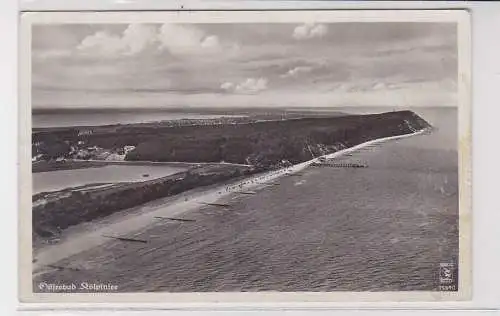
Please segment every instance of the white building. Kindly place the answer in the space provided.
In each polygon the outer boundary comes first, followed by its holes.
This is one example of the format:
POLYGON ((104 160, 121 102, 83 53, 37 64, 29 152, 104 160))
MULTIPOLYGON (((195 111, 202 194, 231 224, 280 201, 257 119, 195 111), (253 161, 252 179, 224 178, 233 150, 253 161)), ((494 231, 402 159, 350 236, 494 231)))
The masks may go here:
POLYGON ((124 146, 124 150, 125 154, 126 154, 131 151, 135 149, 135 146, 126 145, 128 146, 124 146))

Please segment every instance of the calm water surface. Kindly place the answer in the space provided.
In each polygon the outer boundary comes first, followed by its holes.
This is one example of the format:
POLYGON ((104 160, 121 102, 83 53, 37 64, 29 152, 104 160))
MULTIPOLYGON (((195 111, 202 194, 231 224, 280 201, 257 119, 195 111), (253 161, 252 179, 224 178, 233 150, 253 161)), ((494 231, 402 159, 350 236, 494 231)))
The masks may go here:
MULTIPOLYGON (((35 284, 41 281, 73 282, 80 281, 110 282, 119 286, 119 291, 286 291, 345 291, 436 290, 438 285, 438 271, 440 262, 453 262, 458 257, 458 183, 456 146, 441 143, 453 135, 455 129, 444 128, 430 134, 390 142, 374 148, 360 151, 345 159, 366 162, 368 167, 359 169, 318 167, 311 167, 299 176, 282 177, 279 181, 280 185, 264 188, 254 195, 235 195, 224 201, 232 205, 229 211, 214 207, 204 207, 196 211, 186 213, 182 216, 197 222, 176 222, 152 221, 151 226, 133 236, 150 240, 148 244, 112 241, 102 246, 61 261, 60 265, 80 269, 49 272, 34 279, 35 284)), ((450 113, 441 118, 448 124, 450 113)))
POLYGON ((46 172, 33 173, 32 177, 33 181, 33 194, 44 192, 48 192, 62 190, 68 188, 98 183, 137 182, 159 178, 185 170, 185 168, 179 168, 168 166, 162 166, 148 165, 144 166, 134 165, 123 166, 117 165, 107 165, 109 166, 69 170, 62 170, 46 172), (148 175, 146 178, 144 175, 148 175))

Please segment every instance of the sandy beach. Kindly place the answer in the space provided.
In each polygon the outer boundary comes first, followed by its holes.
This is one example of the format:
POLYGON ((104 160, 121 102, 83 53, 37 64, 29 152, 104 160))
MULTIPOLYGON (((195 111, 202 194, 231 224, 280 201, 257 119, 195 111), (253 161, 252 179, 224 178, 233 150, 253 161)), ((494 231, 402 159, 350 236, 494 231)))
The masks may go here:
MULTIPOLYGON (((60 243, 45 246, 34 253, 33 273, 38 274, 46 267, 71 256, 98 246, 110 241, 109 236, 118 237, 131 236, 155 222, 155 217, 173 217, 178 216, 185 212, 194 210, 201 207, 205 203, 214 203, 236 192, 262 188, 268 183, 283 176, 292 174, 302 171, 320 158, 320 157, 286 168, 250 177, 246 179, 221 186, 217 186, 208 190, 178 197, 169 198, 167 204, 149 203, 141 207, 132 215, 118 216, 115 221, 88 231, 88 230, 78 232, 78 228, 71 230, 77 232, 66 237, 60 243)), ((358 150, 393 140, 410 137, 427 132, 427 130, 421 130, 414 133, 377 139, 370 141, 323 156, 326 159, 333 159, 358 150)))
MULTIPOLYGON (((39 267, 33 278, 34 286, 41 282, 105 282, 118 285, 118 292, 295 291, 357 291, 436 290, 438 285, 435 273, 440 263, 455 261, 458 251, 457 220, 458 216, 456 151, 421 148, 436 140, 438 131, 367 144, 338 156, 338 162, 363 161, 367 168, 312 167, 290 171, 288 175, 266 175, 270 182, 242 184, 250 180, 228 184, 221 193, 219 186, 183 195, 193 200, 186 204, 181 198, 159 201, 148 210, 137 210, 134 215, 118 216, 96 229, 93 235, 108 234, 148 241, 144 243, 95 238, 95 245, 81 252, 60 252, 62 258, 49 267, 39 267), (185 222, 154 218, 164 216, 190 220, 185 222), (191 205, 190 209, 173 209, 173 205, 191 205), (213 201, 230 207, 200 204, 213 201), (124 229, 123 225, 135 224, 136 230, 124 229), (118 233, 111 231, 112 226, 123 230, 118 233)), ((89 240, 75 238, 77 234, 69 236, 65 245, 89 240)))

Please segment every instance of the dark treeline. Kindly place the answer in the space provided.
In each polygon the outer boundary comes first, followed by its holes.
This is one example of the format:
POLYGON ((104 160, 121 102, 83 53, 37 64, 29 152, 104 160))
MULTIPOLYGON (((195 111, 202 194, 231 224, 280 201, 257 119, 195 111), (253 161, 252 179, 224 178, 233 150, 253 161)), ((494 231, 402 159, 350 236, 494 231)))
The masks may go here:
POLYGON ((36 141, 39 148, 59 154, 64 151, 66 145, 83 141, 86 145, 110 149, 130 145, 137 146, 125 156, 127 160, 206 162, 227 162, 254 165, 250 168, 231 165, 221 165, 198 169, 194 168, 189 171, 164 178, 137 183, 117 184, 101 190, 85 192, 71 191, 58 198, 50 198, 44 203, 39 203, 33 207, 33 221, 34 241, 57 237, 61 230, 73 225, 110 215, 115 212, 131 208, 156 199, 177 194, 194 188, 222 182, 233 178, 280 167, 284 160, 294 164, 309 160, 314 157, 330 153, 374 139, 411 133, 430 125, 411 111, 401 111, 370 115, 326 118, 307 118, 292 120, 257 122, 249 124, 237 124, 204 126, 161 127, 134 125, 114 127, 98 128, 92 133, 83 133, 76 129, 60 129, 56 131, 40 131, 36 133, 36 141))
POLYGON ((372 139, 410 133, 428 126, 426 122, 416 115, 408 111, 402 111, 373 115, 337 117, 333 118, 306 118, 302 119, 221 126, 185 127, 173 129, 166 133, 160 135, 142 131, 141 136, 141 141, 137 143, 137 147, 126 156, 127 160, 210 162, 226 161, 227 162, 269 166, 278 164, 283 158, 294 164, 308 160, 314 157, 335 151, 341 148, 350 147, 372 139))
MULTIPOLYGON (((119 211, 137 206, 153 200, 177 194, 197 187, 206 186, 258 172, 258 169, 228 165, 226 166, 214 166, 182 172, 163 178, 137 183, 118 184, 110 188, 96 191, 72 191, 67 194, 63 194, 61 198, 50 199, 45 203, 33 207, 33 242, 58 237, 61 231, 71 226, 107 216, 119 211)), ((37 199, 44 195, 39 193, 37 199)))
POLYGON ((78 129, 61 129, 50 131, 39 131, 34 136, 34 141, 40 142, 41 152, 50 157, 61 155, 73 143, 83 140, 87 146, 93 146, 113 150, 129 145, 137 147, 126 155, 126 160, 135 160, 166 162, 173 161, 198 162, 217 162, 221 161, 262 166, 272 166, 284 159, 296 163, 311 159, 311 157, 335 151, 341 148, 350 147, 372 139, 410 133, 430 125, 411 111, 398 111, 379 114, 345 116, 321 118, 305 118, 289 120, 265 121, 246 124, 221 124, 194 126, 165 127, 160 125, 145 124, 136 124, 95 128, 92 134, 78 135, 78 129))

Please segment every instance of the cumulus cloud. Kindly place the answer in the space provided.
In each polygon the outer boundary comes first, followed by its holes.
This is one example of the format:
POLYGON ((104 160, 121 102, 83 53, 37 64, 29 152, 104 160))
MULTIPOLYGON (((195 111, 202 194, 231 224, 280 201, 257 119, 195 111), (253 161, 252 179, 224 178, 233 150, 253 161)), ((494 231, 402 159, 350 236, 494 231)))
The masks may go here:
POLYGON ((298 40, 323 37, 327 32, 327 26, 323 24, 306 23, 296 27, 293 33, 293 37, 298 40))
POLYGON ((222 84, 221 84, 220 88, 227 91, 230 90, 232 90, 234 87, 234 83, 230 82, 226 82, 222 84))
POLYGON ((99 31, 83 39, 76 49, 84 53, 108 56, 125 55, 135 55, 149 48, 168 51, 174 55, 203 55, 212 54, 216 55, 224 53, 235 53, 240 47, 234 43, 223 43, 217 35, 209 34, 194 26, 177 24, 165 24, 159 26, 140 24, 131 24, 120 34, 115 34, 105 31, 99 31))
POLYGON ((248 78, 244 81, 237 84, 232 82, 226 82, 221 84, 220 88, 226 91, 231 92, 245 94, 251 94, 259 92, 267 89, 268 82, 268 78, 264 78, 248 78))
POLYGON ((382 90, 388 88, 386 84, 382 82, 378 82, 372 85, 372 90, 382 90))
POLYGON ((82 42, 78 45, 77 49, 84 52, 89 53, 100 53, 106 55, 108 55, 116 53, 123 49, 124 46, 122 45, 120 37, 112 35, 107 32, 103 31, 99 31, 92 35, 88 36, 82 40, 82 42))
POLYGON ((221 47, 221 45, 218 37, 214 35, 211 35, 207 37, 201 42, 201 47, 207 49, 213 49, 213 48, 217 49, 221 47))
POLYGON ((99 31, 91 35, 84 38, 78 46, 77 49, 82 52, 104 55, 108 56, 120 54, 125 55, 134 55, 141 52, 151 44, 155 42, 156 33, 156 29, 152 26, 141 24, 130 24, 123 32, 121 35, 117 35, 104 31, 99 31))
POLYGON ((253 93, 261 91, 267 89, 268 79, 264 78, 257 78, 259 79, 252 78, 248 78, 247 80, 241 83, 235 87, 235 91, 241 93, 253 93))
POLYGON ((209 53, 217 53, 221 51, 223 47, 217 35, 210 35, 199 29, 191 26, 171 24, 165 24, 161 26, 158 35, 158 41, 159 39, 161 49, 166 49, 175 55, 209 53))
POLYGON ((294 68, 293 68, 288 71, 280 76, 280 77, 285 78, 296 77, 302 73, 306 73, 312 71, 313 69, 312 67, 308 66, 299 66, 294 68))
POLYGON ((391 90, 399 88, 397 87, 399 86, 393 83, 379 82, 376 83, 372 85, 372 90, 391 90))

